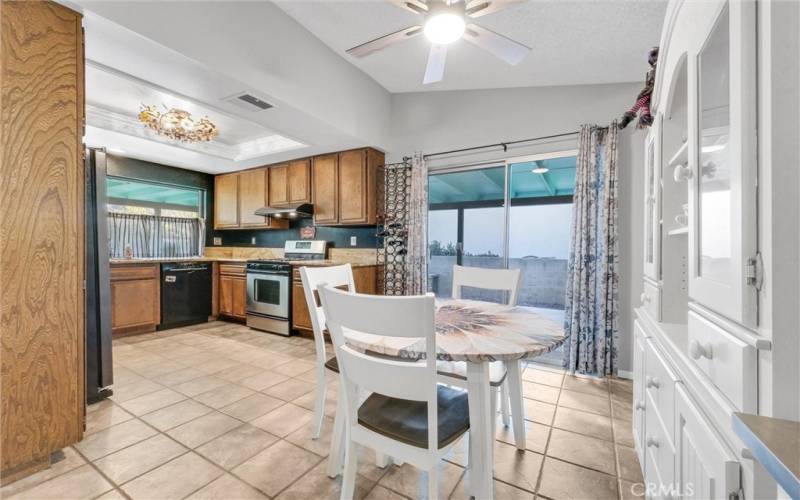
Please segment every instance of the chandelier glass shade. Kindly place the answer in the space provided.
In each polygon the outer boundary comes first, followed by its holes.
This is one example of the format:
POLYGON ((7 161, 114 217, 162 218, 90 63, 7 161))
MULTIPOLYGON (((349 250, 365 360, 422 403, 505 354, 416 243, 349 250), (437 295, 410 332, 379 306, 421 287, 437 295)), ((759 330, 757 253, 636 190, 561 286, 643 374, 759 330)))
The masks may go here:
POLYGON ((142 105, 138 118, 145 126, 159 134, 180 142, 207 142, 217 137, 219 132, 215 124, 206 117, 195 120, 189 112, 175 108, 165 108, 165 112, 159 112, 155 106, 142 105))

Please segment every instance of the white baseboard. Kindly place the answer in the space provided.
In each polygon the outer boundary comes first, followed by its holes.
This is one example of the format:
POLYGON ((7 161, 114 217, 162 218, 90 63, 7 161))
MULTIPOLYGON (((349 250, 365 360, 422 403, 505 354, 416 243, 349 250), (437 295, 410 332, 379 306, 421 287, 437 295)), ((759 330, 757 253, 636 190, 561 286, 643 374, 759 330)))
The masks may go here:
POLYGON ((620 378, 633 380, 633 372, 631 371, 622 370, 618 370, 617 376, 620 378))

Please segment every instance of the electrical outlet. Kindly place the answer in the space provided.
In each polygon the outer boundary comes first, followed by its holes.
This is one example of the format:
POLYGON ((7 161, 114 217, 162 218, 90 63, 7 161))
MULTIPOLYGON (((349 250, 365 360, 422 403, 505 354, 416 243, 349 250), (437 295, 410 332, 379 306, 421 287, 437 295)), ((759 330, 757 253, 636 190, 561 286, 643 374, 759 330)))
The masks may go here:
POLYGON ((220 237, 214 237, 213 240, 213 245, 218 246, 222 245, 222 238, 220 237))
POLYGON ((357 244, 357 237, 355 236, 351 236, 350 239, 350 245, 352 246, 356 246, 357 244))
POLYGON ((251 244, 255 245, 256 243, 256 237, 252 237, 251 240, 251 244))

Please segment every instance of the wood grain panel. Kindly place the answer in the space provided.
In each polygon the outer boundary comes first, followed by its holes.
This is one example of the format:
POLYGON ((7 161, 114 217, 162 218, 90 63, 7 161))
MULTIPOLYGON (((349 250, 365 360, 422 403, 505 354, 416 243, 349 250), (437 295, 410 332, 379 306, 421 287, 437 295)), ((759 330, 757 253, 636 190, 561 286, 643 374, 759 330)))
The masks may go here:
POLYGON ((84 167, 81 140, 83 133, 83 45, 80 15, 53 2, 3 2, 0 11, 2 30, 0 138, 0 254, 0 341, 2 345, 2 409, 1 413, 2 455, 0 468, 4 473, 47 458, 52 452, 82 439, 85 407, 83 220, 84 167))
POLYGON ((301 283, 295 283, 292 287, 292 327, 298 329, 313 330, 313 326, 311 322, 310 314, 305 296, 304 289, 301 283))
POLYGON ((214 229, 238 227, 239 223, 238 201, 239 181, 239 174, 229 174, 215 176, 214 205, 214 229))
POLYGON ((288 181, 288 167, 285 165, 273 166, 268 169, 269 175, 269 206, 276 207, 289 204, 288 181))
POLYGON ((339 222, 343 224, 362 224, 367 222, 367 177, 366 154, 365 150, 355 150, 340 153, 339 158, 339 222))
POLYGON ((306 203, 310 202, 311 198, 310 167, 310 162, 309 158, 290 162, 288 166, 287 179, 289 198, 289 203, 292 204, 306 203))
POLYGON ((265 170, 250 170, 239 173, 239 196, 238 200, 239 208, 239 223, 241 227, 263 227, 268 225, 268 218, 256 215, 253 213, 267 204, 267 185, 268 177, 265 170))
POLYGON ((314 158, 312 168, 312 189, 314 204, 314 220, 315 224, 334 224, 338 223, 338 154, 331 154, 329 155, 319 156, 314 158))

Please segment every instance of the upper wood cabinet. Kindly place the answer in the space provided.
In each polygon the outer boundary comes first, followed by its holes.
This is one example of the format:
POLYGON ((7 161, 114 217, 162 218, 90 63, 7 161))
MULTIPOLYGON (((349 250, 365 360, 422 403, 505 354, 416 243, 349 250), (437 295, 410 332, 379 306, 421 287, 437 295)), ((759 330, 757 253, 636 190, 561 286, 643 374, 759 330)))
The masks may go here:
POLYGON ((288 221, 254 215, 256 210, 267 205, 267 196, 269 184, 269 177, 266 169, 257 169, 215 176, 214 209, 214 229, 252 229, 256 228, 277 229, 288 227, 288 221))
POLYGON ((377 212, 377 185, 378 169, 384 162, 384 155, 376 150, 369 148, 316 157, 314 161, 313 178, 313 196, 315 207, 315 223, 319 225, 366 225, 375 223, 377 212))
POLYGON ((278 207, 311 202, 310 169, 311 159, 302 159, 269 168, 269 205, 273 207, 278 207))
POLYGON ((283 205, 287 205, 289 202, 288 183, 288 165, 284 164, 285 165, 273 166, 268 169, 269 189, 269 197, 268 195, 269 206, 277 207, 283 205))
POLYGON ((312 184, 314 208, 314 220, 315 224, 337 224, 339 220, 338 185, 339 155, 335 153, 314 158, 312 168, 312 184))

